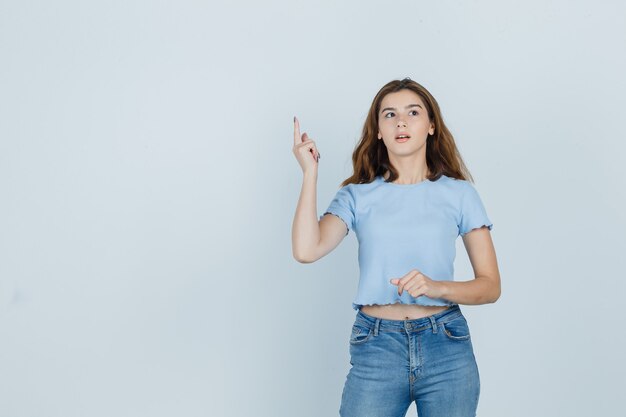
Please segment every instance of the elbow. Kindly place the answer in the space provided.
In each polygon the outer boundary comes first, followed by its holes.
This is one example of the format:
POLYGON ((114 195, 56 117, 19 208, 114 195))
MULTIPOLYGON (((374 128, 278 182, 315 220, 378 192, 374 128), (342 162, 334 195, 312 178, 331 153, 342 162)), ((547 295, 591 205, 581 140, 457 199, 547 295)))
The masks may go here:
POLYGON ((480 276, 475 278, 480 280, 483 284, 476 295, 475 304, 486 304, 495 303, 500 297, 501 291, 500 280, 499 276, 493 278, 486 276, 480 276))
POLYGON ((319 244, 315 245, 305 245, 304 247, 300 245, 292 245, 292 255, 294 259, 300 263, 306 264, 314 262, 321 258, 319 244))
POLYGON ((306 264, 314 262, 315 260, 310 257, 305 255, 306 254, 298 253, 294 251, 292 254, 294 259, 298 262, 304 264, 306 264))
POLYGON ((298 262, 304 264, 312 263, 313 261, 310 260, 306 258, 300 257, 293 256, 295 257, 293 258, 298 262))
POLYGON ((494 303, 500 298, 501 292, 500 286, 498 285, 496 289, 495 289, 490 301, 492 303, 494 303))

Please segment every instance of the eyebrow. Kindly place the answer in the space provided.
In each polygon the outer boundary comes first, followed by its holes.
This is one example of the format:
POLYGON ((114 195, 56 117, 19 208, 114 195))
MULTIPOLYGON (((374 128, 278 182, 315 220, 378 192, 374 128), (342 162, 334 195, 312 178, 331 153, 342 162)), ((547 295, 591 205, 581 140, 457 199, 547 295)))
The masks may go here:
MULTIPOLYGON (((407 109, 413 107, 418 107, 422 109, 423 111, 423 107, 421 105, 417 104, 411 104, 405 107, 407 109)), ((395 108, 391 107, 387 107, 383 109, 382 109, 380 113, 382 113, 388 110, 396 110, 395 108)))

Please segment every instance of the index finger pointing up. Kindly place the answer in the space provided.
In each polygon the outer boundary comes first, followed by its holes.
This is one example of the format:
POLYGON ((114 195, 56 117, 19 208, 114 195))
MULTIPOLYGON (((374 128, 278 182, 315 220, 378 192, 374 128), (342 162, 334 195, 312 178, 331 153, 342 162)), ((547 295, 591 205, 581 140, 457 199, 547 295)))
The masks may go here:
POLYGON ((302 141, 301 134, 300 136, 300 131, 299 122, 295 116, 294 117, 294 145, 297 145, 301 143, 302 141))

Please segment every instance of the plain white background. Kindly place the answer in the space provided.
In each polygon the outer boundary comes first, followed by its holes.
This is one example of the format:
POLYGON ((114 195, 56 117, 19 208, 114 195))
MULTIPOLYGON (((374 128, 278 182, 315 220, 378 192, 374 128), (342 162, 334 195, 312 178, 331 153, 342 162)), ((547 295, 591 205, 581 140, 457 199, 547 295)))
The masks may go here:
MULTIPOLYGON (((438 100, 490 216, 502 280, 502 296, 495 305, 461 306, 469 321, 481 378, 480 416, 617 415, 622 409, 625 336, 623 329, 625 200, 624 145, 626 6, 619 1, 467 1, 223 2, 134 0, 90 2, 0 1, 0 417, 55 416, 336 416, 349 363, 348 339, 355 312, 350 306, 358 283, 357 240, 352 232, 336 250, 314 264, 298 264, 291 254, 291 226, 303 176, 292 151, 294 114, 321 151, 317 209, 320 215, 351 170, 351 156, 373 97, 386 82, 408 76, 427 87, 438 100)), ((461 239, 457 241, 456 280, 472 279, 471 269, 461 239)))

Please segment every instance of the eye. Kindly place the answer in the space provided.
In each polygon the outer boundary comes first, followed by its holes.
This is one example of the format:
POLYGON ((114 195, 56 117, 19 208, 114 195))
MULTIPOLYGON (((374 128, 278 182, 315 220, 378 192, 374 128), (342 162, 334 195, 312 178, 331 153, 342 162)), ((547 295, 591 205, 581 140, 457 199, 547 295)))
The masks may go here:
POLYGON ((417 116, 418 112, 415 110, 413 110, 409 113, 415 112, 417 116))
POLYGON ((385 114, 385 116, 383 117, 388 118, 387 116, 391 115, 389 114, 395 114, 392 112, 387 112, 389 113, 385 114))

